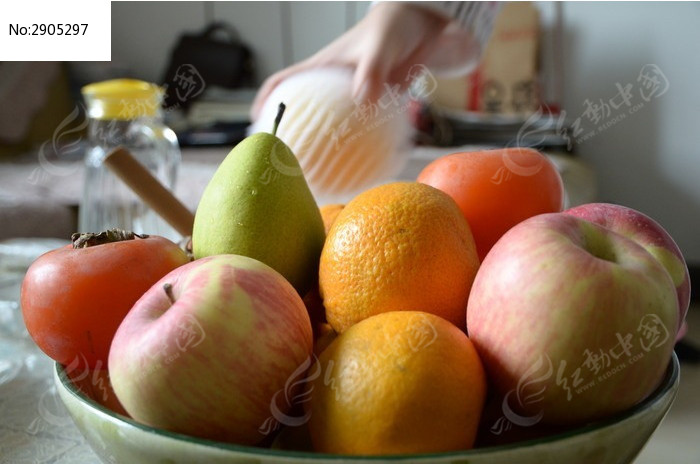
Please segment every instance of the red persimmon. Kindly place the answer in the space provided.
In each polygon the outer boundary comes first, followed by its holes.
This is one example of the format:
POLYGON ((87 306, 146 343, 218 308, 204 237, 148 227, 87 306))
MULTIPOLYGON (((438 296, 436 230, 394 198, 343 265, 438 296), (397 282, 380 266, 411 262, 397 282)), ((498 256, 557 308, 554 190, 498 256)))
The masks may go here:
POLYGON ((416 180, 442 190, 453 198, 469 223, 476 245, 480 261, 482 261, 490 249, 503 234, 518 223, 534 215, 562 211, 564 191, 562 180, 553 163, 544 155, 533 149, 521 147, 456 153, 438 158, 423 169, 416 180))
POLYGON ((120 323, 136 301, 159 279, 172 270, 188 262, 190 258, 174 243, 160 236, 141 236, 120 231, 110 231, 99 234, 74 234, 74 243, 48 252, 41 256, 30 266, 22 283, 20 302, 27 330, 37 345, 54 360, 65 365, 76 361, 90 368, 105 368, 112 339, 120 323))

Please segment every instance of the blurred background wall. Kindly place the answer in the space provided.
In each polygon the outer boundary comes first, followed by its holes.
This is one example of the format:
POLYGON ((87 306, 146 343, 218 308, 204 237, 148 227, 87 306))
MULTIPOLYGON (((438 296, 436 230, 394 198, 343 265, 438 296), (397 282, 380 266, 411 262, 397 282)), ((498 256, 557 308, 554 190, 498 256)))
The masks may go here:
POLYGON ((668 2, 636 3, 570 3, 564 5, 565 32, 564 108, 572 114, 580 115, 587 100, 596 101, 614 96, 617 92, 616 84, 634 83, 638 87, 640 70, 646 64, 656 64, 668 80, 668 91, 618 123, 577 146, 577 153, 595 168, 598 178, 600 199, 624 204, 645 212, 665 226, 677 242, 690 262, 700 263, 700 79, 700 4, 668 2))
POLYGON ((139 72, 139 77, 156 82, 160 80, 168 59, 170 50, 183 31, 197 32, 213 21, 223 20, 234 26, 256 55, 259 82, 269 74, 309 56, 353 25, 364 15, 371 2, 112 2, 112 60, 126 64, 139 72))
MULTIPOLYGON (((690 262, 700 264, 700 130, 697 125, 700 120, 700 57, 697 52, 700 41, 700 3, 607 3, 577 2, 561 4, 561 39, 555 37, 556 7, 550 2, 535 2, 541 16, 541 69, 561 87, 560 103, 569 123, 579 119, 582 135, 593 133, 590 137, 575 139, 575 154, 593 167, 598 179, 599 199, 627 205, 645 212, 663 224, 675 238, 690 262), (642 67, 653 64, 667 81, 667 92, 646 102, 640 99, 642 67), (634 87, 631 105, 644 104, 633 112, 630 107, 611 108, 610 104, 629 83, 634 87), (592 107, 604 111, 595 122, 592 107), (552 65, 557 57, 561 58, 559 65, 552 65)), ((308 56, 353 25, 369 9, 369 2, 112 2, 112 67, 124 70, 134 77, 160 82, 172 47, 181 33, 200 31, 213 20, 224 20, 233 25, 256 55, 258 83, 273 72, 308 56)))

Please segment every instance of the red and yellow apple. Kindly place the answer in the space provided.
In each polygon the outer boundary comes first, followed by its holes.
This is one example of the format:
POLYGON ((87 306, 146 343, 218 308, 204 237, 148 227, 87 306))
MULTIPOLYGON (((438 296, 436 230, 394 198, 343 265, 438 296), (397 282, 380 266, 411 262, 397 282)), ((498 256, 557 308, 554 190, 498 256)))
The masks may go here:
POLYGON ((690 298, 690 281, 688 269, 684 258, 679 248, 668 232, 656 221, 644 214, 631 208, 619 205, 604 203, 591 203, 578 206, 565 211, 565 213, 596 223, 631 239, 643 247, 659 261, 668 272, 676 288, 679 312, 679 339, 683 334, 681 330, 688 310, 690 298))
POLYGON ((147 291, 126 316, 114 337, 109 356, 109 370, 114 391, 127 412, 136 420, 148 425, 199 437, 243 444, 256 444, 265 438, 261 427, 274 413, 283 414, 291 407, 285 402, 287 382, 312 353, 312 330, 308 314, 298 293, 277 271, 254 259, 233 255, 218 255, 197 260, 172 271, 147 291))
POLYGON ((654 390, 663 376, 671 356, 678 319, 676 289, 668 273, 658 260, 636 242, 600 225, 564 213, 549 213, 527 219, 508 231, 490 251, 477 274, 469 299, 467 311, 467 329, 494 386, 507 398, 509 407, 532 423, 578 424, 608 416, 627 409, 645 398, 654 390))

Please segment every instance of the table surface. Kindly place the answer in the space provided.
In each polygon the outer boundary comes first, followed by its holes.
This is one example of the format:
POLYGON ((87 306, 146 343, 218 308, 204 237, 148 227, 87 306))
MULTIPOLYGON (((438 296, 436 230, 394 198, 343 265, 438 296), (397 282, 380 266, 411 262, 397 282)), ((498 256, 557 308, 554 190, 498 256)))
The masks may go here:
MULTIPOLYGON (((56 393, 52 376, 53 362, 36 347, 26 332, 19 307, 19 289, 24 272, 33 259, 44 251, 61 245, 61 241, 41 239, 14 239, 0 242, 0 463, 69 464, 95 463, 99 460, 92 452, 76 428, 56 393)), ((666 417, 634 464, 657 464, 663 462, 677 464, 700 464, 700 447, 697 436, 700 425, 700 366, 683 364, 681 368, 681 381, 677 399, 666 417)), ((700 342, 700 307, 692 308, 689 315, 689 338, 696 343, 700 342)))

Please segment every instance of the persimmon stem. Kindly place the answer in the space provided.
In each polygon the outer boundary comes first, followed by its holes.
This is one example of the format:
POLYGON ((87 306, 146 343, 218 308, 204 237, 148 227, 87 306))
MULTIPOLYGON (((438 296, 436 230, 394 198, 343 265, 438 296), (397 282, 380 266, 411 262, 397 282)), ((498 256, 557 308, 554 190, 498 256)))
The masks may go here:
POLYGON ((86 248, 103 244, 131 240, 138 238, 143 239, 148 238, 148 235, 144 234, 137 234, 130 231, 126 231, 119 229, 110 229, 99 233, 73 233, 71 237, 74 249, 82 248, 86 248))
POLYGON ((163 285, 163 289, 166 295, 172 304, 175 304, 176 301, 172 290, 172 286, 170 283, 166 283, 163 285))

